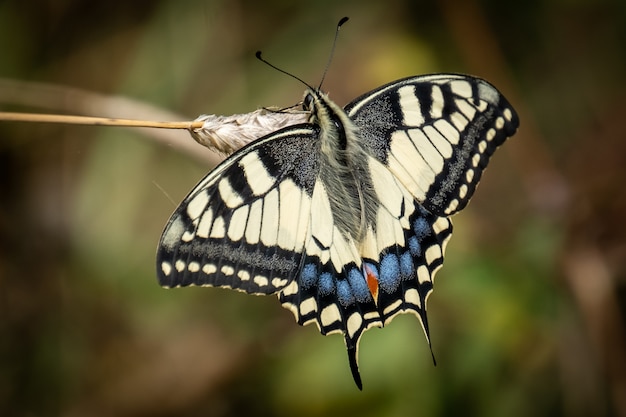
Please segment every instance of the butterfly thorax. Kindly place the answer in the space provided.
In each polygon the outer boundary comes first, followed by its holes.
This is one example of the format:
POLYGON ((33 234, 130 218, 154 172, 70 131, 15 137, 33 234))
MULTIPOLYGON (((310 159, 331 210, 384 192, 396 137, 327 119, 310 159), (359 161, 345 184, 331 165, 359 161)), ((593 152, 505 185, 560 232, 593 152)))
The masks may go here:
POLYGON ((321 153, 319 176, 320 183, 325 187, 329 197, 329 201, 338 229, 345 235, 357 241, 361 240, 368 226, 374 223, 375 215, 377 208, 371 180, 366 165, 367 155, 359 140, 359 129, 350 119, 343 110, 323 93, 309 90, 305 99, 305 107, 309 107, 311 114, 309 122, 319 128, 320 147, 321 153))

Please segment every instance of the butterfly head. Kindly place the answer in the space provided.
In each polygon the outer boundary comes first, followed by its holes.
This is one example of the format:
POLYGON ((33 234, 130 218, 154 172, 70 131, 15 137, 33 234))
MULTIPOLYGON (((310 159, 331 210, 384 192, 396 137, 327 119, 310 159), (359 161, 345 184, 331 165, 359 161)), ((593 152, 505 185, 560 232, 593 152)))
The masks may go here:
POLYGON ((309 122, 316 124, 319 122, 321 116, 320 111, 322 111, 320 104, 322 101, 322 93, 318 90, 312 88, 308 88, 305 92, 302 102, 302 107, 305 112, 309 113, 309 122))
POLYGON ((303 111, 310 113, 309 122, 315 124, 319 125, 324 129, 332 128, 333 130, 338 128, 341 123, 337 120, 342 111, 339 107, 330 100, 327 95, 318 89, 310 88, 306 90, 302 103, 303 111), (329 122, 333 124, 330 127, 325 125, 329 122))
POLYGON ((303 110, 308 112, 313 110, 314 98, 314 93, 313 91, 309 89, 305 93, 302 103, 303 110))

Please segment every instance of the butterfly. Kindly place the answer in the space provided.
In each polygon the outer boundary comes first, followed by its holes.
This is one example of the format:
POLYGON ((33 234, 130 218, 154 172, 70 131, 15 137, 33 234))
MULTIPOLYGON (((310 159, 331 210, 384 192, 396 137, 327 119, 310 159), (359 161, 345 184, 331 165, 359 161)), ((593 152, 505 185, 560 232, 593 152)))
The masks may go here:
POLYGON ((367 328, 384 326, 400 313, 415 313, 430 344, 426 305, 436 271, 442 266, 445 247, 453 231, 450 216, 463 209, 471 198, 492 154, 519 126, 518 116, 507 100, 488 82, 472 76, 452 74, 431 74, 400 79, 362 95, 342 109, 318 88, 308 88, 302 105, 308 120, 277 130, 246 145, 217 166, 187 196, 168 221, 157 249, 157 271, 159 283, 164 287, 203 286, 224 287, 252 294, 276 294, 283 306, 292 312, 299 325, 316 324, 322 334, 340 333, 344 336, 352 375, 359 390, 363 388, 358 366, 358 342, 367 328))

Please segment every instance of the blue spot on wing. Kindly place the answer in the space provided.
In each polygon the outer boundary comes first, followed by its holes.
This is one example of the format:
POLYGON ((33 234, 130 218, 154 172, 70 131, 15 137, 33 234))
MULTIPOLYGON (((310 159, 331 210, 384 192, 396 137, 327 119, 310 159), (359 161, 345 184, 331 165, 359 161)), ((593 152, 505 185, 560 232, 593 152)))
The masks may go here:
POLYGON ((421 246, 420 242, 416 236, 411 236, 408 240, 409 249, 411 253, 414 257, 419 257, 421 254, 421 246))
POLYGON ((303 288, 306 289, 310 288, 316 284, 319 278, 316 266, 313 264, 306 264, 302 270, 300 277, 300 282, 303 288))
POLYGON ((325 272, 319 275, 319 284, 318 288, 320 296, 325 296, 330 294, 335 291, 335 287, 334 280, 332 274, 328 272, 325 272))
POLYGON ((371 300, 370 292, 365 279, 362 273, 357 268, 353 267, 348 273, 348 281, 355 297, 358 302, 366 302, 371 300))
POLYGON ((348 281, 344 279, 337 280, 337 297, 341 305, 345 307, 354 303, 355 302, 355 298, 348 281))
POLYGON ((431 226, 429 222, 423 217, 418 217, 413 223, 413 230, 418 240, 420 240, 431 233, 431 226))
POLYGON ((405 280, 411 279, 414 275, 414 271, 415 269, 413 259, 411 253, 408 251, 403 253, 400 257, 400 274, 402 279, 405 280))
POLYGON ((400 264, 397 255, 389 253, 383 256, 380 263, 380 270, 379 285, 386 293, 391 293, 397 289, 400 281, 400 264))

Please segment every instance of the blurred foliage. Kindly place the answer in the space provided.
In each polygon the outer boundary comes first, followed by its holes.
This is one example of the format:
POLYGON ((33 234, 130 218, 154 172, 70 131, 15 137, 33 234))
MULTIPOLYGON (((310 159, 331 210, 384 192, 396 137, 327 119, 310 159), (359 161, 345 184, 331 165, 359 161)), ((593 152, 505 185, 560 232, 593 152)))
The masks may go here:
MULTIPOLYGON (((161 230, 175 205, 210 168, 135 131, 109 128, 0 123, 0 414, 8 416, 158 416, 323 415, 448 416, 626 416, 626 261, 625 222, 626 139, 622 124, 626 111, 626 4, 618 0, 500 1, 320 1, 316 2, 250 1, 4 1, 0 2, 0 79, 41 82, 128 97, 187 115, 244 113, 268 105, 288 106, 299 101, 304 87, 253 59, 258 48, 273 63, 316 85, 326 64, 336 20, 347 14, 351 19, 342 32, 324 87, 339 104, 398 77, 429 72, 469 72, 493 81, 521 113, 521 131, 497 153, 470 207, 455 219, 455 231, 428 307, 436 368, 415 317, 400 316, 386 328, 367 332, 359 349, 365 391, 359 392, 352 383, 341 336, 320 337, 314 326, 300 328, 274 298, 253 297, 218 289, 163 290, 155 282, 154 254, 161 230)), ((5 98, 0 87, 0 110, 42 111, 38 102, 26 104, 5 98)), ((45 104, 46 109, 65 109, 63 96, 45 104)))

